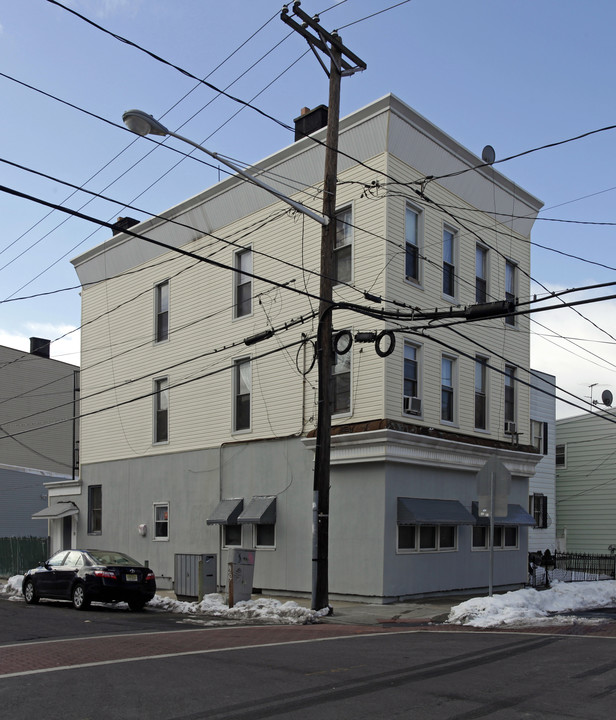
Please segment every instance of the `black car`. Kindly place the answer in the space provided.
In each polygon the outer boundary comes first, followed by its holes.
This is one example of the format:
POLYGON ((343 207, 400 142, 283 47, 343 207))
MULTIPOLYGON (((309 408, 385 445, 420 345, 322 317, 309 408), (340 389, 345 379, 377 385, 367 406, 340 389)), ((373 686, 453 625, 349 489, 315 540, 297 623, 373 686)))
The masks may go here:
POLYGON ((79 610, 87 609, 92 601, 110 602, 123 601, 127 602, 131 610, 140 610, 154 597, 156 590, 155 575, 151 570, 123 553, 103 550, 63 550, 58 552, 40 566, 25 573, 22 585, 22 590, 26 603, 31 604, 37 603, 41 597, 71 601, 74 607, 79 610))

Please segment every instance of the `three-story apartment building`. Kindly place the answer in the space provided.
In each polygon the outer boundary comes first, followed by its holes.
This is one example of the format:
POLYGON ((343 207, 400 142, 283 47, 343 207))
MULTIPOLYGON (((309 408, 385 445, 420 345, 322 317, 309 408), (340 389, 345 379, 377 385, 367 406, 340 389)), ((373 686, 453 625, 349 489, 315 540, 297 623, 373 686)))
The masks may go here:
MULTIPOLYGON (((457 324, 422 320, 420 311, 457 310, 476 303, 529 297, 530 230, 541 203, 390 94, 340 120, 334 302, 377 306, 400 311, 400 319, 377 320, 344 307, 333 310, 335 349, 331 381, 332 436, 329 547, 330 595, 384 601, 446 591, 484 588, 488 581, 488 524, 478 509, 477 472, 495 456, 512 475, 507 514, 496 518, 494 582, 500 588, 526 582, 528 533, 528 482, 538 458, 530 443, 529 392, 529 328, 524 314, 457 324), (378 333, 394 330, 395 346, 389 355, 383 343, 348 341, 360 332, 378 333)), ((317 377, 314 354, 318 307, 321 226, 235 175, 156 217, 113 237, 72 261, 83 285, 81 482, 79 539, 81 544, 119 547, 151 565, 162 584, 173 584, 175 554, 216 554, 222 580, 229 548, 256 547, 255 586, 280 593, 310 593, 314 431, 317 418, 317 377)), ((295 199, 317 210, 321 204, 324 128, 259 162, 249 171, 295 199)))

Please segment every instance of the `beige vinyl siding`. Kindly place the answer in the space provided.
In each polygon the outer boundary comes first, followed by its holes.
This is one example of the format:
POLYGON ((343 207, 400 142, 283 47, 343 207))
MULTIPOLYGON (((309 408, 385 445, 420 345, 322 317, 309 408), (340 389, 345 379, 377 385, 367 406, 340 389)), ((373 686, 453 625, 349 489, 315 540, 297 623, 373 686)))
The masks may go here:
POLYGON ((616 412, 610 410, 557 421, 556 445, 565 444, 567 453, 566 468, 556 468, 556 504, 557 536, 562 537, 566 533, 566 549, 570 552, 609 554, 608 546, 616 543, 616 530, 614 520, 616 513, 616 456, 614 442, 616 426, 611 422, 607 422, 602 416, 616 421, 616 412))

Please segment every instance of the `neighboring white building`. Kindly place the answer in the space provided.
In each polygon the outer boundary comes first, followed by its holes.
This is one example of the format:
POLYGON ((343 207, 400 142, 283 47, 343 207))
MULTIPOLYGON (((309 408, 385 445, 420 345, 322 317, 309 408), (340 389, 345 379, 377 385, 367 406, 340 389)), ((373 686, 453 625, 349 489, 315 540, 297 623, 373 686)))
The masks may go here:
POLYGON ((548 550, 552 553, 556 550, 556 509, 555 464, 556 429, 555 410, 555 388, 556 378, 552 375, 533 370, 531 376, 531 416, 530 441, 542 457, 535 469, 535 475, 530 481, 529 512, 535 519, 535 526, 529 529, 529 552, 548 550))
POLYGON ((616 409, 597 409, 593 412, 559 420, 556 424, 556 510, 558 542, 561 550, 574 553, 608 554, 616 549, 616 424, 616 409))
MULTIPOLYGON (((219 580, 225 581, 227 549, 239 546, 257 548, 254 587, 276 593, 310 593, 313 454, 317 404, 313 346, 319 290, 320 226, 247 182, 232 176, 131 231, 194 254, 191 258, 121 233, 72 261, 83 285, 81 483, 79 493, 69 497, 79 506, 78 542, 82 545, 119 548, 150 564, 162 584, 173 584, 176 554, 216 554, 219 580), (242 340, 274 328, 273 336, 248 347, 242 340), (223 265, 199 262, 198 255, 223 265)), ((497 520, 494 587, 515 587, 527 581, 529 479, 539 458, 530 443, 530 403, 529 380, 529 320, 521 315, 411 333, 419 320, 386 323, 340 308, 332 314, 335 330, 367 331, 398 330, 395 352, 382 359, 371 344, 354 343, 350 353, 335 356, 330 508, 329 583, 331 596, 386 601, 435 593, 486 588, 489 560, 486 521, 472 512, 478 498, 476 473, 495 455, 512 473, 509 514, 497 520)), ((530 230, 542 203, 464 148, 394 96, 388 95, 341 120, 338 171, 338 230, 334 300, 369 305, 364 293, 381 296, 386 309, 458 309, 477 302, 529 297, 530 230)), ((271 185, 318 210, 325 149, 305 137, 251 168, 271 185)), ((324 141, 324 128, 313 136, 324 141)))
MULTIPOLYGON (((39 338, 30 338, 30 353, 0 345, 0 538, 24 538, 22 552, 26 552, 27 538, 35 537, 48 538, 48 525, 46 520, 49 486, 73 484, 79 487, 79 481, 76 476, 77 458, 78 423, 74 418, 78 413, 79 370, 76 366, 49 358, 49 341, 39 338)), ((77 509, 66 504, 59 507, 57 516, 58 542, 69 548, 75 538, 76 526, 72 516, 77 509)), ((8 561, 0 551, 0 567, 8 561)), ((36 561, 42 560, 38 550, 36 561)))

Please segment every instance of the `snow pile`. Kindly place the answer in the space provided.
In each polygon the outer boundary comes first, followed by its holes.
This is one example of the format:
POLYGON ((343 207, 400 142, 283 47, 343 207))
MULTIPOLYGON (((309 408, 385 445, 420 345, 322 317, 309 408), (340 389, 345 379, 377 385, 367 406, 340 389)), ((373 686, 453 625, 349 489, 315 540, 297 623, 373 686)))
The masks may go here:
POLYGON ((218 594, 210 594, 205 596, 201 602, 181 602, 168 597, 156 595, 148 606, 171 612, 194 615, 205 615, 212 617, 236 620, 258 619, 283 624, 305 624, 315 622, 321 617, 327 614, 327 610, 316 611, 303 607, 292 601, 282 602, 269 598, 238 602, 232 609, 228 607, 222 595, 218 594))
MULTIPOLYGON (((238 603, 232 608, 228 607, 222 595, 218 594, 206 595, 200 603, 180 601, 158 594, 147 604, 150 607, 168 612, 191 615, 203 615, 220 619, 235 620, 258 620, 278 624, 307 624, 317 622, 320 617, 327 615, 328 609, 317 611, 302 607, 293 601, 281 602, 275 599, 263 598, 238 603)), ((21 600, 23 596, 21 591, 23 575, 17 575, 8 579, 5 585, 0 584, 0 594, 8 595, 10 599, 21 600)), ((118 607, 124 607, 125 603, 118 603, 118 607)))
MULTIPOLYGON (((451 608, 447 623, 458 624, 485 628, 507 625, 568 624, 584 620, 562 614, 606 607, 614 607, 616 603, 616 581, 603 581, 599 582, 557 583, 550 589, 541 591, 527 588, 491 597, 473 598, 451 608)), ((602 622, 595 618, 584 622, 602 622)))
POLYGON ((0 594, 8 595, 10 600, 15 599, 19 599, 23 596, 21 591, 23 579, 23 575, 16 575, 9 578, 5 584, 0 583, 0 594))

